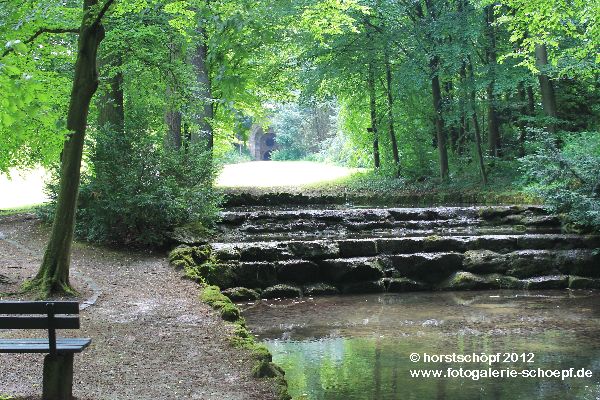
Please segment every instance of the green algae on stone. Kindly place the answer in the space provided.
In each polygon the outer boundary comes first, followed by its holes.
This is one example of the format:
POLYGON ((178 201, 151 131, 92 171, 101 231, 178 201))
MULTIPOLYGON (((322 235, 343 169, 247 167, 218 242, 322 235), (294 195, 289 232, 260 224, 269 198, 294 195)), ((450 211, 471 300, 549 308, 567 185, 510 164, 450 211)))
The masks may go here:
POLYGON ((256 300, 260 298, 260 294, 255 290, 244 287, 235 287, 223 290, 222 289, 222 293, 227 297, 234 302, 249 301, 256 300))
POLYGON ((335 286, 324 283, 317 283, 308 285, 303 288, 304 294, 306 296, 319 296, 332 295, 336 295, 340 293, 339 289, 335 286))
POLYGON ((267 288, 262 292, 261 296, 263 299, 286 298, 292 298, 301 297, 302 293, 301 289, 295 286, 284 284, 276 284, 278 285, 271 286, 267 288))

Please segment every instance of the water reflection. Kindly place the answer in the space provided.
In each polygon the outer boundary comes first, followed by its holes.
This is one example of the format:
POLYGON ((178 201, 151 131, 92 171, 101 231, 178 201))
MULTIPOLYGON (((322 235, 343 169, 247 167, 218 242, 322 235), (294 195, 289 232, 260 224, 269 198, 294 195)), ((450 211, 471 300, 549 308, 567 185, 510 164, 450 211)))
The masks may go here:
POLYGON ((352 296, 311 299, 263 302, 245 306, 244 315, 253 331, 265 342, 274 355, 275 361, 285 369, 291 392, 295 399, 327 400, 422 399, 600 399, 600 294, 586 291, 572 292, 504 292, 425 293, 352 296), (448 369, 488 369, 488 364, 432 363, 410 362, 409 355, 415 352, 421 354, 522 353, 535 352, 534 363, 496 363, 492 369, 575 369, 586 368, 593 372, 593 377, 582 379, 492 378, 473 380, 466 378, 411 378, 411 369, 439 369, 446 373, 448 369))

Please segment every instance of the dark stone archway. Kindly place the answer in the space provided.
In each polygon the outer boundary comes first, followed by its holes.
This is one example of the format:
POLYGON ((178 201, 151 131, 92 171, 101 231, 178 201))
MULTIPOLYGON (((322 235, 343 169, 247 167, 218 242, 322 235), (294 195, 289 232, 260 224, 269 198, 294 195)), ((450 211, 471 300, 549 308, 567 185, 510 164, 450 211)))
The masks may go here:
POLYGON ((271 160, 272 152, 278 148, 276 140, 276 135, 273 129, 271 127, 265 132, 261 126, 257 125, 252 125, 251 131, 248 142, 248 146, 250 153, 254 160, 261 160, 266 161, 271 160))

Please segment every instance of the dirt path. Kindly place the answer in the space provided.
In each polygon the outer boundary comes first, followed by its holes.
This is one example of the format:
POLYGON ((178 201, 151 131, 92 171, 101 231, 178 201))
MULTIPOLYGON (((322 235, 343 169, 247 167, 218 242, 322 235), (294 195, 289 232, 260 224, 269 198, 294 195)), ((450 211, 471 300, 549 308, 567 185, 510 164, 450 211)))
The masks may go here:
MULTIPOLYGON (((209 307, 199 302, 197 285, 181 278, 178 272, 174 271, 160 254, 129 253, 77 243, 74 248, 72 266, 74 284, 81 290, 82 300, 100 294, 95 304, 82 311, 82 329, 74 333, 63 331, 64 336, 91 337, 93 341, 90 348, 75 357, 74 394, 78 399, 153 399, 202 399, 235 400, 254 399, 267 400, 276 398, 274 386, 267 380, 256 380, 251 377, 252 362, 248 353, 232 348, 228 341, 230 329, 209 307)), ((33 275, 38 267, 47 232, 34 218, 22 216, 0 217, 0 273, 8 277, 10 284, 0 284, 0 292, 14 291, 22 280, 33 275)), ((20 355, 0 354, 0 395, 21 396, 34 399, 41 393, 42 355, 20 355)), ((0 331, 0 337, 15 336, 15 332, 0 331)))

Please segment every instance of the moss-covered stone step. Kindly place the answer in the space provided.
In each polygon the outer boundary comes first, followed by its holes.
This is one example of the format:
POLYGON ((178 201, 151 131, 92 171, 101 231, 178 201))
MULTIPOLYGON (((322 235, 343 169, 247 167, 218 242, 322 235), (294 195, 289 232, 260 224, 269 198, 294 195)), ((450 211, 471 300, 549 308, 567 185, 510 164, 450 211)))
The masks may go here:
POLYGON ((313 283, 325 282, 339 286, 346 284, 379 280, 385 278, 404 278, 426 283, 431 286, 444 280, 455 272, 460 271, 476 274, 499 274, 519 279, 524 279, 544 275, 572 275, 591 278, 600 278, 600 255, 589 249, 575 250, 520 250, 512 252, 500 253, 487 250, 476 250, 463 253, 451 252, 397 254, 386 254, 364 257, 335 258, 318 260, 295 259, 276 261, 232 261, 211 266, 211 275, 206 277, 210 284, 218 282, 223 289, 239 286, 262 289, 282 283, 306 286, 313 283))
POLYGON ((360 208, 326 209, 275 210, 263 209, 252 211, 230 211, 221 213, 221 224, 232 226, 239 226, 246 222, 296 221, 305 220, 321 221, 331 223, 349 221, 378 221, 382 220, 405 221, 413 221, 418 220, 425 221, 463 219, 477 219, 496 222, 506 220, 532 221, 538 219, 535 217, 549 217, 548 213, 544 208, 537 206, 476 206, 472 207, 444 207, 422 208, 360 208))
POLYGON ((280 261, 293 259, 316 260, 369 256, 384 254, 405 254, 429 252, 458 252, 462 253, 474 250, 487 250, 499 253, 504 253, 521 250, 558 250, 591 249, 600 247, 600 236, 586 236, 562 234, 528 234, 526 235, 433 236, 421 237, 377 238, 297 241, 241 242, 235 243, 214 243, 212 247, 217 258, 224 261, 280 261))
POLYGON ((282 237, 287 234, 296 237, 356 237, 366 235, 373 231, 378 236, 408 235, 412 236, 427 235, 432 233, 449 234, 473 234, 523 232, 560 232, 560 222, 555 216, 549 215, 541 207, 502 206, 504 207, 455 207, 419 208, 357 209, 329 210, 283 210, 277 211, 269 210, 234 212, 224 212, 219 226, 222 241, 239 240, 256 240, 256 238, 282 237))

